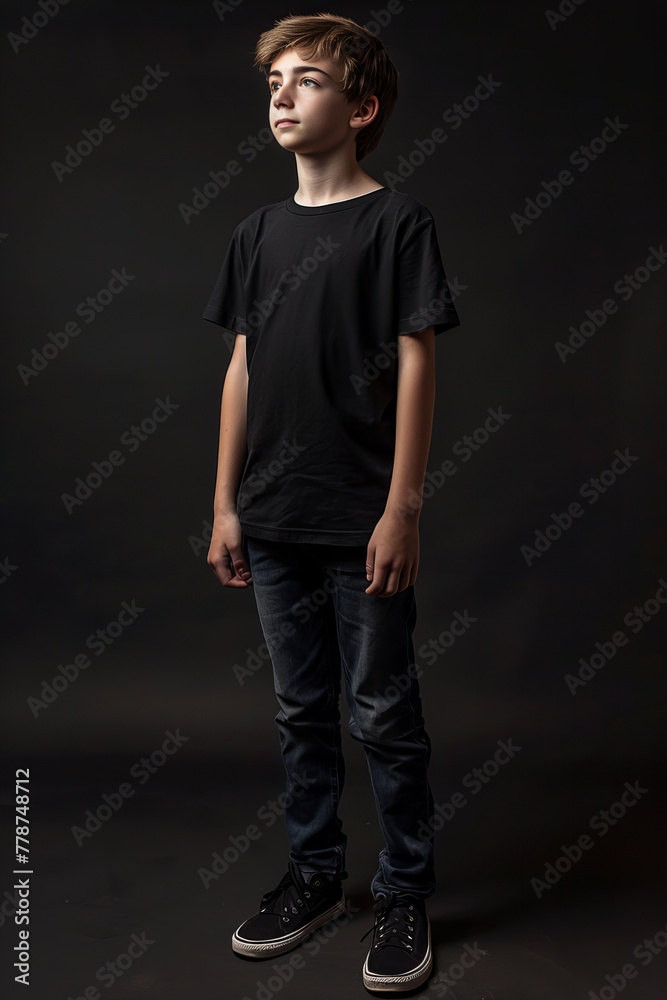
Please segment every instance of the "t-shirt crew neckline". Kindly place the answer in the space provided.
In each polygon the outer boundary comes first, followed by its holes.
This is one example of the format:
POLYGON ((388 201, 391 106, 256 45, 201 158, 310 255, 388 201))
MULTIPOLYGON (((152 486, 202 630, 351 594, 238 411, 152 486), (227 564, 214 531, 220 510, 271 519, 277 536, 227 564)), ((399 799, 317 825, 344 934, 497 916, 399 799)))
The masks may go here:
POLYGON ((306 215, 317 215, 340 211, 356 207, 361 202, 367 200, 371 200, 390 190, 386 187, 382 187, 354 198, 332 203, 314 206, 307 206, 296 203, 293 194, 285 203, 286 209, 293 214, 306 215))

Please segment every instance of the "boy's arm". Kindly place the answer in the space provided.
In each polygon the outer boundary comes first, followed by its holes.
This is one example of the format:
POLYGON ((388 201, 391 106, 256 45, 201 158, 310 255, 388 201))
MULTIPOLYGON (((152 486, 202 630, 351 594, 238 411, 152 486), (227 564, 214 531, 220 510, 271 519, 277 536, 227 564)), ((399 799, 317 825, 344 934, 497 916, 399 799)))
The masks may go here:
POLYGON ((214 521, 207 561, 222 584, 226 586, 244 587, 252 582, 249 567, 242 549, 242 531, 236 511, 236 499, 246 455, 247 405, 248 375, 246 357, 246 336, 237 333, 232 356, 226 375, 222 392, 218 460, 214 504, 214 521))
POLYGON ((422 490, 430 446, 435 396, 435 332, 433 326, 414 334, 399 336, 396 418, 396 438, 392 477, 384 513, 377 525, 369 542, 367 558, 367 578, 372 582, 365 593, 378 596, 392 596, 415 582, 419 563, 419 517, 422 505, 422 490))

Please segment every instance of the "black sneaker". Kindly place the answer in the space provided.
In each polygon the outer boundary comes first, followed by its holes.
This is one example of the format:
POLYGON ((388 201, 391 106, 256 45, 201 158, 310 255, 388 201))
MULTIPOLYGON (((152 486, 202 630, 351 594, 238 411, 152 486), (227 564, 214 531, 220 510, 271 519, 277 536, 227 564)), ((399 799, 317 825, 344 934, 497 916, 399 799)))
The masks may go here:
POLYGON ((376 921, 373 929, 373 940, 363 968, 363 982, 366 989, 383 992, 401 992, 416 989, 427 981, 432 969, 430 927, 424 900, 400 893, 379 896, 374 906, 376 921))
POLYGON ((345 909, 345 899, 341 882, 348 875, 344 871, 337 876, 320 873, 311 876, 311 880, 307 882, 296 864, 290 861, 287 872, 277 887, 263 896, 260 905, 260 911, 240 925, 232 936, 232 949, 238 954, 249 957, 272 957, 289 951, 298 945, 317 929, 341 914, 345 909))

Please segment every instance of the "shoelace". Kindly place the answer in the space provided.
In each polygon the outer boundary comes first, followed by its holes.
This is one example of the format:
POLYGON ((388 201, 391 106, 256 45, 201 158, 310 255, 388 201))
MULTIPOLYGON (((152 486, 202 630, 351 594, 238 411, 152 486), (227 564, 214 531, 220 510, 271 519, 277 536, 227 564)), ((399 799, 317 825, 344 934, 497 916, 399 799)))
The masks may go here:
POLYGON ((363 941, 371 931, 375 931, 373 947, 379 949, 386 946, 394 946, 403 948, 409 951, 413 951, 414 926, 413 905, 410 900, 397 894, 391 894, 387 896, 381 895, 375 903, 373 908, 376 915, 375 924, 359 939, 363 941))
MULTIPOLYGON (((312 897, 315 896, 315 903, 321 896, 324 886, 318 887, 306 882, 298 866, 294 862, 288 861, 288 870, 276 888, 271 890, 262 897, 260 904, 260 912, 267 912, 282 913, 282 919, 285 923, 289 923, 292 914, 297 914, 302 906, 308 909, 313 906, 312 897)), ((341 877, 346 876, 347 872, 343 872, 341 877)))

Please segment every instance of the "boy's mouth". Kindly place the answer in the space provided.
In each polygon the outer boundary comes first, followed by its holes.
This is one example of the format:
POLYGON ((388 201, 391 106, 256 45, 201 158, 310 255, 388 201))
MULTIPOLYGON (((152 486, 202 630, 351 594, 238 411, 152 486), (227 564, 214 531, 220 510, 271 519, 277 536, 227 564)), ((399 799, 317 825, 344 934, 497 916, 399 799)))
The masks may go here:
POLYGON ((281 128, 287 127, 293 125, 298 124, 297 120, 285 119, 281 119, 276 122, 276 127, 281 128))

